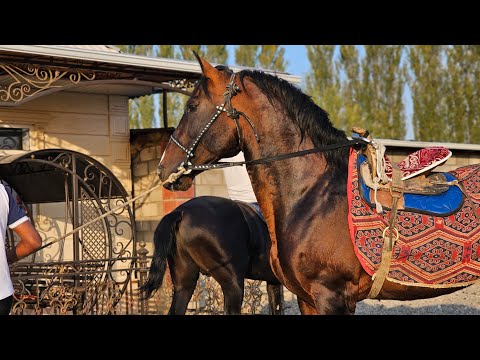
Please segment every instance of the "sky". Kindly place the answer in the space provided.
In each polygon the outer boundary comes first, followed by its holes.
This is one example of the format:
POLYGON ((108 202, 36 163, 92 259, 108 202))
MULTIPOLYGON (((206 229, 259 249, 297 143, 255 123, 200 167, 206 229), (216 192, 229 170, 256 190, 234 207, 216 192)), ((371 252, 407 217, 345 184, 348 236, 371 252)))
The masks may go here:
MULTIPOLYGON (((283 45, 285 48, 285 56, 288 63, 287 66, 286 72, 303 77, 308 72, 310 65, 307 56, 306 49, 304 45, 283 45)), ((236 45, 228 45, 229 56, 228 63, 230 64, 234 64, 234 50, 236 45)))

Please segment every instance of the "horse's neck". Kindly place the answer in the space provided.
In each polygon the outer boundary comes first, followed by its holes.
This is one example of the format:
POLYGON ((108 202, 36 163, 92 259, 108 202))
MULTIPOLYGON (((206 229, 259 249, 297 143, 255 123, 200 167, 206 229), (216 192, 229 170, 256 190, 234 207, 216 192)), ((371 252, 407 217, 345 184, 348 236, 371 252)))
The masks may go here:
MULTIPOLYGON (((267 213, 265 217, 286 218, 298 202, 304 197, 306 192, 321 178, 326 169, 326 163, 323 156, 311 155, 296 157, 291 159, 271 162, 264 165, 257 165, 249 167, 253 187, 262 210, 267 213)), ((308 136, 301 142, 299 131, 289 119, 282 117, 273 118, 269 112, 270 116, 263 117, 257 121, 258 126, 259 142, 250 139, 246 143, 251 145, 245 152, 246 159, 250 160, 278 155, 313 148, 314 144, 308 136)))

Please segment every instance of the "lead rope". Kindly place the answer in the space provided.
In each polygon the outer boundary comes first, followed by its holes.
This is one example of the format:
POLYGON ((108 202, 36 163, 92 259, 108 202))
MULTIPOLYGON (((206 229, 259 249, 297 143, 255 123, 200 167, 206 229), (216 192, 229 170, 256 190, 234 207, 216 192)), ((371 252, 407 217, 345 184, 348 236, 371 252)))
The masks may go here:
POLYGON ((33 252, 33 254, 53 244, 58 242, 88 226, 105 217, 123 208, 137 200, 142 197, 150 193, 154 190, 161 186, 165 185, 167 183, 173 183, 187 170, 183 168, 180 168, 179 171, 170 175, 167 180, 150 188, 150 189, 135 197, 119 205, 107 212, 88 222, 84 224, 64 235, 42 246, 33 252))

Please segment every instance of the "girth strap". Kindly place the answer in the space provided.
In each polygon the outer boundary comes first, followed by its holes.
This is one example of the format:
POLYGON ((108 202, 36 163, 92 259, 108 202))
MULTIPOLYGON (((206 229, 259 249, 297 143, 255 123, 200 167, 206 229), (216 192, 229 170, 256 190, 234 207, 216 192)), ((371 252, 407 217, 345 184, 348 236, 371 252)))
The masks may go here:
POLYGON ((376 298, 383 286, 385 280, 389 272, 392 258, 394 244, 398 240, 399 234, 395 226, 396 222, 398 205, 398 201, 403 195, 403 189, 402 172, 396 164, 392 164, 393 169, 392 178, 392 182, 390 190, 393 202, 388 226, 383 233, 384 242, 382 252, 382 259, 379 267, 372 277, 373 284, 367 297, 370 298, 376 298), (386 237, 387 229, 388 231, 388 237, 386 237))

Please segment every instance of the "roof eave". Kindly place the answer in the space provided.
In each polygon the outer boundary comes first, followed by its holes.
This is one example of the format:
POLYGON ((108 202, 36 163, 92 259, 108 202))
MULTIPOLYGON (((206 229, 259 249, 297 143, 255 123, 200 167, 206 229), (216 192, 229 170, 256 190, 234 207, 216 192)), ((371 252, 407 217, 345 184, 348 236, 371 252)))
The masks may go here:
MULTIPOLYGON (((137 55, 123 54, 85 49, 74 49, 51 45, 0 45, 0 51, 2 51, 40 56, 51 57, 112 64, 133 67, 155 69, 162 69, 176 71, 183 71, 189 73, 201 73, 200 65, 196 61, 191 61, 161 58, 155 58, 137 55)), ((294 84, 300 84, 301 77, 285 73, 266 71, 267 72, 276 74, 277 76, 294 84)), ((233 66, 230 68, 236 72, 245 68, 233 66)))

